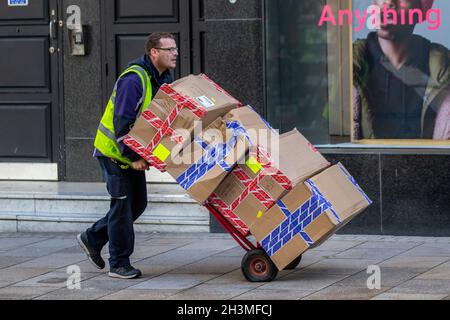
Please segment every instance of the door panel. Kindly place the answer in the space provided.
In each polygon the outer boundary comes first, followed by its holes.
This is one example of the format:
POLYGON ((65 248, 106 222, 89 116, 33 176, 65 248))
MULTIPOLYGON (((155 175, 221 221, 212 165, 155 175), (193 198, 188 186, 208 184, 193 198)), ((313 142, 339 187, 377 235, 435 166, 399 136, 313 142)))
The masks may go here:
POLYGON ((128 19, 132 21, 138 19, 145 20, 145 22, 159 22, 163 21, 166 22, 176 22, 180 19, 178 15, 179 9, 179 5, 178 0, 153 1, 145 0, 116 0, 116 21, 123 21, 128 19))
POLYGON ((34 22, 31 20, 40 20, 43 22, 48 20, 48 16, 49 12, 48 10, 49 4, 49 0, 30 0, 28 6, 8 6, 8 2, 6 0, 0 2, 0 24, 17 24, 18 20, 22 23, 28 20, 30 24, 34 22))
POLYGON ((32 105, 19 104, 11 105, 4 104, 0 106, 0 133, 2 137, 6 137, 6 139, 2 139, 2 148, 0 148, 0 157, 9 157, 12 155, 16 157, 49 158, 50 145, 49 144, 51 131, 50 130, 51 125, 50 120, 50 104, 32 105))
POLYGON ((50 92, 49 82, 50 78, 49 71, 49 62, 50 58, 49 47, 49 41, 48 37, 42 36, 36 36, 32 37, 24 36, 18 37, 0 37, 0 68, 2 75, 0 75, 0 90, 7 91, 10 89, 15 89, 19 91, 25 91, 31 88, 45 88, 47 92, 50 92))

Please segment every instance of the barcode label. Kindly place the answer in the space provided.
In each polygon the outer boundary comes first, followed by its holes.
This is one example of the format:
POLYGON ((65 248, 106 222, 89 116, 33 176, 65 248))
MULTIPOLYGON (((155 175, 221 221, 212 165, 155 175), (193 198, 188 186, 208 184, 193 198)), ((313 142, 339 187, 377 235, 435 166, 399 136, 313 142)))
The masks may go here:
POLYGON ((205 96, 200 96, 195 98, 197 101, 205 107, 208 108, 213 107, 215 105, 213 101, 207 97, 205 96))
POLYGON ((8 0, 8 6, 28 6, 28 0, 8 0))

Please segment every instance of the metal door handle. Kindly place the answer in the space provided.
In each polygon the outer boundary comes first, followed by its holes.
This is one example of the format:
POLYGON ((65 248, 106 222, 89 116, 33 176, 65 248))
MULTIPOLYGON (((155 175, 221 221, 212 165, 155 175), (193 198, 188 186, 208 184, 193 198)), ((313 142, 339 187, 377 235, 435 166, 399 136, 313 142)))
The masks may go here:
POLYGON ((49 27, 49 34, 51 39, 56 39, 56 20, 50 20, 49 27))

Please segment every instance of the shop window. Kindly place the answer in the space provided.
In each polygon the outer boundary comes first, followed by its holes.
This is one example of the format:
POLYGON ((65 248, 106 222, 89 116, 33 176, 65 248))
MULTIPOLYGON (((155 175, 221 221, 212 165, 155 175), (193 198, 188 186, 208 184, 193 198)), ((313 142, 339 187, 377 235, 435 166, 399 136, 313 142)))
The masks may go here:
POLYGON ((393 16, 388 14, 387 27, 378 27, 372 23, 383 19, 383 0, 266 0, 265 25, 266 69, 266 99, 267 115, 270 121, 283 132, 296 127, 316 145, 333 145, 344 144, 350 146, 365 144, 418 145, 450 145, 450 55, 448 49, 450 45, 450 21, 445 21, 443 13, 450 11, 450 2, 417 0, 406 0, 390 1, 401 6, 395 25, 393 16), (332 12, 336 25, 329 20, 319 25, 326 8, 332 12), (400 37, 405 45, 397 48, 399 41, 392 41, 393 37, 400 37), (374 2, 381 6, 381 16, 373 6, 374 2), (413 9, 422 13, 409 19, 413 9), (402 51, 392 53, 392 47, 402 51), (349 21, 348 11, 353 15, 349 21))

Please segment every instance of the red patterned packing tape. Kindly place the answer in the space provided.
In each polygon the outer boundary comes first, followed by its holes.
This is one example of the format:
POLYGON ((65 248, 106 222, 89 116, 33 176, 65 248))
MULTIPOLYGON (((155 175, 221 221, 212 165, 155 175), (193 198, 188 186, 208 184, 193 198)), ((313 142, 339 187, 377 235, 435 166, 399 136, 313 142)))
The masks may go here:
POLYGON ((257 146, 256 151, 256 159, 261 164, 262 168, 259 172, 256 177, 252 179, 239 165, 235 167, 232 172, 246 188, 234 202, 229 206, 214 192, 207 201, 223 214, 225 218, 233 224, 239 232, 246 236, 249 234, 249 229, 241 219, 232 211, 251 193, 269 210, 277 201, 273 198, 258 185, 264 177, 269 176, 279 183, 282 188, 286 190, 292 190, 292 184, 289 178, 282 173, 279 169, 275 168, 269 153, 261 146, 257 146))
MULTIPOLYGON (((170 135, 171 140, 181 145, 184 141, 183 137, 175 132, 171 126, 182 109, 187 108, 200 119, 204 117, 207 111, 204 107, 200 105, 193 99, 183 95, 174 90, 170 85, 165 84, 160 87, 160 90, 168 95, 176 102, 176 106, 169 114, 166 120, 164 122, 151 111, 147 110, 142 113, 142 117, 153 127, 158 131, 147 146, 142 145, 139 141, 129 135, 124 139, 124 143, 146 160, 154 167, 163 173, 166 167, 165 163, 155 156, 152 153, 156 146, 160 143, 164 136, 170 135)), ((235 99, 223 89, 215 83, 204 74, 200 74, 200 76, 211 83, 218 91, 234 99, 235 99)), ((237 105, 241 106, 242 105, 239 101, 237 105)))
POLYGON ((243 106, 244 105, 240 102, 221 87, 204 74, 199 74, 199 76, 210 82, 217 90, 232 99, 236 100, 239 107, 243 106))

